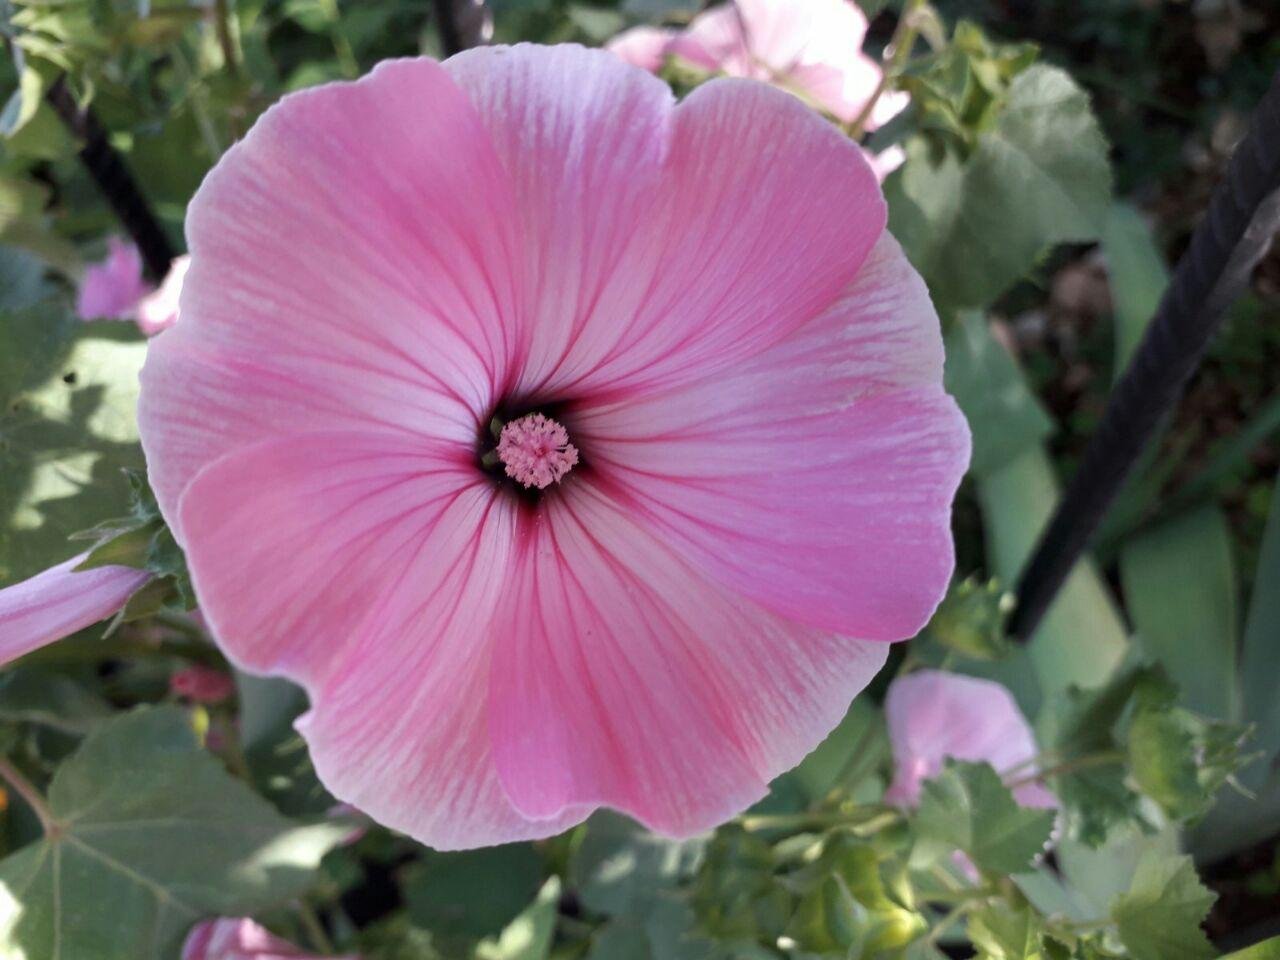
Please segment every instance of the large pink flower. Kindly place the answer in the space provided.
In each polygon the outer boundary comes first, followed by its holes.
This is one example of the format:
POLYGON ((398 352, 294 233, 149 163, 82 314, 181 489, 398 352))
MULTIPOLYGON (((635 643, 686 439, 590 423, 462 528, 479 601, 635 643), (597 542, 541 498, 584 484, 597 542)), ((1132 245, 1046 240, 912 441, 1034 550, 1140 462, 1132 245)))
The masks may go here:
POLYGON ((676 107, 664 83, 602 51, 527 45, 470 50, 442 64, 426 59, 386 62, 363 80, 296 93, 268 112, 212 172, 188 210, 192 263, 181 298, 182 321, 153 341, 143 376, 140 425, 157 498, 187 554, 203 612, 230 657, 247 670, 284 674, 306 685, 312 709, 301 723, 321 779, 336 796, 428 844, 454 848, 552 834, 609 804, 670 835, 697 832, 743 809, 820 740, 885 660, 888 642, 912 635, 929 617, 953 569, 948 507, 968 456, 968 429, 941 385, 942 341, 925 288, 885 229, 885 205, 859 148, 792 97, 748 80, 712 80, 676 107))
MULTIPOLYGON (((606 48, 647 71, 658 71, 670 56, 700 70, 769 82, 799 95, 846 123, 856 120, 883 80, 880 65, 861 51, 869 22, 853 0, 730 0, 695 17, 685 30, 640 27, 618 34, 606 48)), ((896 93, 880 97, 865 127, 873 130, 904 108, 907 98, 896 93)))
POLYGON ((150 576, 149 572, 121 566, 106 566, 79 572, 75 570, 88 556, 82 554, 22 582, 0 589, 0 664, 4 664, 112 615, 122 608, 128 599, 150 576))
POLYGON ((935 670, 921 670, 898 678, 890 685, 886 699, 886 716, 895 766, 895 779, 886 793, 886 801, 911 806, 918 804, 923 782, 940 773, 947 758, 972 762, 987 762, 1000 773, 1008 773, 1017 786, 1013 793, 1020 804, 1031 807, 1057 808, 1059 799, 1040 783, 1028 780, 1038 769, 1034 762, 1039 753, 1031 728, 1007 688, 997 682, 935 670))

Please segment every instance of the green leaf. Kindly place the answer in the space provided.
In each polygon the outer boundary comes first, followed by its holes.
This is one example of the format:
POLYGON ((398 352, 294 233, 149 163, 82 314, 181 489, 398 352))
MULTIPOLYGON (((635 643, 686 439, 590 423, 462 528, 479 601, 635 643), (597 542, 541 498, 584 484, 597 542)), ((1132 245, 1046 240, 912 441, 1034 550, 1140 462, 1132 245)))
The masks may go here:
POLYGON ((496 939, 482 941, 477 947, 475 953, 476 960, 545 960, 548 956, 555 931, 560 894, 560 880, 553 876, 545 882, 533 903, 510 922, 496 939))
POLYGON ((1271 498, 1271 504, 1258 560, 1255 582, 1244 633, 1242 663, 1244 717, 1258 724, 1260 746, 1272 756, 1280 753, 1280 699, 1275 696, 1275 679, 1280 674, 1280 589, 1280 476, 1271 498))
POLYGON ((876 768, 880 759, 887 755, 888 743, 884 728, 883 715, 865 699, 854 699, 841 723, 789 774, 812 804, 820 801, 833 789, 845 785, 851 775, 876 768))
POLYGON ((113 715, 110 705, 100 696, 66 675, 33 666, 11 668, 0 679, 0 719, 38 724, 76 735, 85 735, 113 715))
POLYGON ((969 423, 974 441, 970 472, 979 477, 988 475, 1049 436, 1054 429, 1052 420, 1029 388, 1014 358, 993 336, 984 315, 976 311, 962 312, 946 337, 945 387, 954 397, 969 423))
POLYGON ((1184 702, 1190 709, 1225 720, 1238 716, 1239 702, 1237 671, 1238 589, 1232 556, 1231 535, 1222 509, 1211 503, 1174 518, 1127 541, 1120 553, 1120 571, 1127 604, 1144 650, 1160 661, 1183 692, 1184 702))
MULTIPOLYGON (((1126 631, 1113 601, 1093 562, 1087 556, 1073 569, 1031 641, 1030 652, 1043 693, 1049 697, 1073 685, 1094 686, 1105 682, 1125 654, 1127 643, 1126 631)), ((993 473, 978 480, 977 492, 982 508, 990 570, 1005 583, 1015 583, 1058 499, 1058 482, 1047 454, 1039 447, 1028 450, 993 473)))
POLYGON ((967 934, 983 960, 1040 960, 1044 957, 1041 926, 1038 917, 1027 907, 1017 908, 1007 904, 998 903, 971 914, 967 924, 967 934))
POLYGON ((1101 237, 1102 250, 1106 256, 1113 304, 1115 349, 1114 375, 1118 378, 1134 352, 1157 308, 1168 282, 1167 268, 1147 222, 1135 208, 1123 203, 1115 203, 1110 209, 1101 237))
POLYGON ((1139 864, 1130 890, 1115 900, 1111 911, 1121 940, 1136 960, 1207 960, 1216 954, 1201 926, 1217 896, 1201 884, 1189 856, 1164 857, 1148 853, 1139 864))
POLYGON ((568 877, 586 909, 609 916, 645 913, 660 893, 692 878, 702 862, 705 842, 699 839, 676 841, 659 837, 619 814, 601 811, 591 817, 586 826, 585 835, 570 859, 568 877))
POLYGON ((1280 937, 1274 937, 1267 940, 1224 956, 1219 960, 1280 960, 1280 937))
POLYGON ((1110 202, 1111 178, 1106 145, 1084 91, 1061 69, 1037 64, 1015 76, 1000 104, 994 122, 979 134, 971 155, 963 161, 950 150, 940 153, 919 136, 908 142, 906 164, 885 184, 890 208, 890 227, 941 303, 951 307, 984 307, 1022 276, 1048 246, 1059 242, 1092 240, 1100 234, 1110 202))
POLYGON ((962 850, 979 868, 1002 874, 1014 873, 1027 869, 1035 857, 1043 852, 1050 838, 1054 819, 1053 811, 1021 808, 995 771, 987 764, 950 762, 941 775, 924 784, 915 822, 919 837, 928 844, 962 850))
POLYGON ((139 374, 147 344, 133 325, 80 322, 61 301, 47 301, 30 309, 0 313, 0 584, 23 579, 66 559, 77 551, 67 537, 104 518, 123 515, 129 502, 129 486, 123 471, 143 467, 135 419, 139 374))
POLYGON ((1247 736, 1242 729, 1226 723, 1206 721, 1186 711, 1163 703, 1139 707, 1128 730, 1129 765, 1133 778, 1143 793, 1155 800, 1172 819, 1183 820, 1201 817, 1212 805, 1217 792, 1242 763, 1241 749, 1247 736))
POLYGON ((49 787, 48 802, 57 831, 0 862, 0 883, 7 893, 0 904, 0 952, 58 960, 92 956, 97 960, 170 960, 188 926, 204 916, 249 914, 300 895, 310 884, 320 857, 344 836, 345 826, 301 827, 282 817, 198 746, 185 713, 175 708, 141 708, 103 725, 58 769, 49 787))
POLYGON ((484 937, 498 934, 521 913, 537 893, 543 874, 541 858, 529 843, 515 843, 471 851, 446 853, 430 851, 403 876, 403 891, 409 915, 414 924, 429 930, 443 949, 484 937))

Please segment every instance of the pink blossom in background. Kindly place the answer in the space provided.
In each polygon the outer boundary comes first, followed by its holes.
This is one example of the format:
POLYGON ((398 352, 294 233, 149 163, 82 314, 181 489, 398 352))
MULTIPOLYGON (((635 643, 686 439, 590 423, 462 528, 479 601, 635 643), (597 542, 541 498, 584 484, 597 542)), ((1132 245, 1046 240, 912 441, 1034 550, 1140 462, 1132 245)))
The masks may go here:
MULTIPOLYGON (((218 918, 200 922, 190 932, 184 944, 180 960, 326 960, 318 955, 301 949, 274 935, 249 918, 218 918)), ((359 960, 358 956, 349 956, 331 960, 359 960)))
POLYGON ((235 683, 231 676, 223 671, 199 665, 195 665, 176 671, 170 678, 170 690, 175 695, 201 704, 215 704, 224 701, 235 692, 235 683))
POLYGON ((115 614, 135 591, 151 577, 148 572, 124 566, 106 566, 76 573, 75 569, 88 555, 82 554, 22 582, 0 589, 0 664, 4 664, 115 614))
POLYGON ((109 319, 134 320, 145 335, 151 336, 176 322, 178 299, 189 260, 187 256, 176 257, 159 289, 154 288, 145 280, 140 253, 133 244, 114 237, 108 240, 109 253, 105 260, 87 267, 77 294, 76 313, 83 320, 109 319))
POLYGON ((968 429, 943 387, 941 332, 923 283, 884 228, 886 211, 874 176, 857 145, 793 97, 749 80, 712 79, 677 105, 662 81, 600 50, 525 45, 471 49, 441 64, 425 58, 384 63, 365 79, 294 93, 266 113, 209 175, 187 212, 192 263, 181 296, 182 321, 152 342, 143 375, 140 427, 154 491, 189 563, 202 611, 227 655, 244 670, 288 676, 306 687, 312 708, 299 724, 325 787, 379 821, 440 849, 554 835, 602 805, 621 809, 664 835, 691 835, 738 813, 823 739, 885 660, 889 642, 913 635, 929 618, 953 572, 950 503, 969 456, 968 429))
POLYGON ((76 312, 81 319, 132 319, 137 302, 151 290, 143 276, 143 266, 140 253, 134 245, 117 237, 108 239, 108 252, 104 260, 86 267, 77 295, 76 312))
MULTIPOLYGON (((797 94, 847 124, 857 119, 883 79, 880 65, 861 51, 868 25, 867 18, 853 0, 730 0, 696 16, 684 30, 642 26, 623 32, 608 43, 605 48, 635 65, 656 73, 671 56, 688 66, 712 73, 765 81, 797 94)), ((889 92, 879 98, 864 129, 876 129, 906 106, 906 95, 889 92)))
MULTIPOLYGON (((935 670, 920 670, 895 679, 888 689, 885 708, 896 774, 884 800, 909 807, 918 804, 923 782, 941 773, 945 759, 989 763, 997 772, 1016 771, 1010 779, 1023 780, 1038 770, 1032 762, 1040 753, 1030 727, 1007 688, 992 681, 935 670)), ((1058 798, 1040 783, 1024 783, 1013 791, 1018 802, 1027 807, 1058 808, 1058 798)))

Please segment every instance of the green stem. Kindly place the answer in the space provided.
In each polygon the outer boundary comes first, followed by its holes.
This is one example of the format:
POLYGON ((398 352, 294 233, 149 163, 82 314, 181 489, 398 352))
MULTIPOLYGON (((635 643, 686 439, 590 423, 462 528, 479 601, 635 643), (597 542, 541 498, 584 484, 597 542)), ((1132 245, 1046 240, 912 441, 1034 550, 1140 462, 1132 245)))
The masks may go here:
POLYGON ((1047 778, 1092 767, 1123 763, 1126 759, 1126 755, 1119 751, 1108 751, 1069 760, 1006 784, 1011 791, 1047 778))
POLYGON ((908 0, 901 14, 892 37, 886 49, 889 55, 878 83, 863 108, 847 128, 849 135, 855 140, 860 138, 880 98, 887 89, 890 82, 899 73, 909 57, 918 34, 917 13, 925 4, 925 0, 908 0))
POLYGON ((233 30, 234 14, 230 0, 214 0, 213 13, 218 41, 222 52, 225 66, 229 73, 238 77, 240 70, 240 59, 233 30))
POLYGON ((313 908, 306 900, 298 900, 296 906, 297 912, 313 948, 319 952, 326 955, 335 953, 335 948, 313 908))
POLYGON ((28 779, 6 758, 0 758, 0 777, 23 799, 36 815, 46 836, 54 834, 58 831, 59 827, 53 813, 46 800, 28 779))

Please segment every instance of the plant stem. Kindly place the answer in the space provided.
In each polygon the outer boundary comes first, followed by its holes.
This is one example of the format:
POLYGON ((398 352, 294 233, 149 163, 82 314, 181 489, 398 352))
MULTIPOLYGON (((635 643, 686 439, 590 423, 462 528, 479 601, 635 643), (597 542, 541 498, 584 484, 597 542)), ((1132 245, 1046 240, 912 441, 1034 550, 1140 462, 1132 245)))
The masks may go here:
POLYGON ((925 937, 924 943, 931 946, 958 920, 966 913, 978 905, 979 899, 970 899, 955 906, 936 923, 925 937))
POLYGON ((46 836, 55 834, 59 828, 56 820, 46 800, 24 775, 6 758, 0 758, 0 776, 30 807, 36 815, 46 836))
POLYGON ((306 900, 298 900, 296 906, 296 910, 313 948, 323 954, 333 954, 336 950, 315 911, 306 900))
POLYGON ((230 0, 214 0, 213 13, 218 41, 223 55, 224 63, 228 72, 234 76, 238 76, 240 71, 240 61, 233 30, 233 22, 234 12, 230 0))
POLYGON ((889 56, 876 87, 860 112, 846 128, 853 139, 859 139, 879 100, 888 87, 889 82, 899 73, 909 57, 918 34, 917 13, 924 5, 925 0, 908 0, 899 18, 893 35, 886 49, 889 56))
POLYGON ((1007 784, 1008 788, 1012 790, 1043 780, 1048 777, 1056 776, 1082 769, 1099 766, 1123 763, 1126 758, 1124 753, 1117 751, 1109 751, 1096 754, 1088 755, 1063 762, 1043 770, 1036 772, 1007 784))

